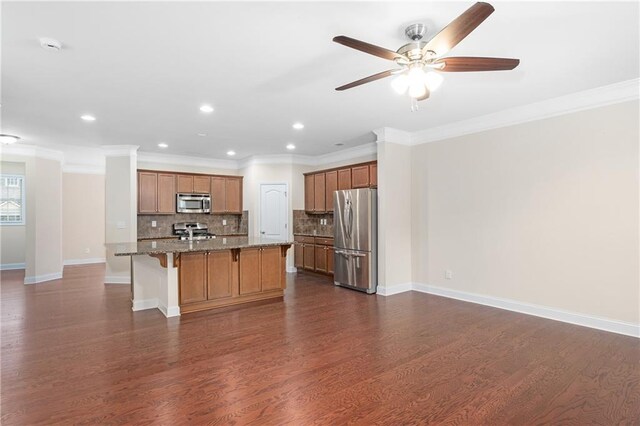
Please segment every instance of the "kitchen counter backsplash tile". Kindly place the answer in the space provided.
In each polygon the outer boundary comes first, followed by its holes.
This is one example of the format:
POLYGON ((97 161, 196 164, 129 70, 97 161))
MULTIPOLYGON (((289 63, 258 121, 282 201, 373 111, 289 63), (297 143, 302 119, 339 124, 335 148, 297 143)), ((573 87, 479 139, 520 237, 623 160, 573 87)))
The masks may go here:
POLYGON ((293 210, 293 234, 301 234, 314 235, 314 230, 316 235, 333 235, 333 214, 308 214, 303 210, 293 210), (326 225, 321 224, 321 220, 326 220, 326 225))
POLYGON ((181 213, 170 215, 138 215, 137 222, 138 238, 158 238, 171 236, 173 232, 172 224, 179 222, 194 222, 207 223, 209 232, 220 235, 241 234, 248 234, 248 211, 243 211, 243 215, 225 214, 189 214, 181 213), (151 227, 152 221, 156 221, 156 227, 151 227), (222 220, 226 220, 226 225, 222 225, 222 220))

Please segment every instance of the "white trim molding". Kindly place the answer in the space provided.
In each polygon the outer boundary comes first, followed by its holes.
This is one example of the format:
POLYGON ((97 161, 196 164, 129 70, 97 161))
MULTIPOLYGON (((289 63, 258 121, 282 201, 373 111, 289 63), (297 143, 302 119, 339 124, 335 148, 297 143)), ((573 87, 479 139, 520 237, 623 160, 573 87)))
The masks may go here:
POLYGON ((158 303, 158 308, 164 315, 164 316, 168 318, 173 317, 180 316, 180 310, 179 306, 173 306, 168 308, 168 307, 160 303, 158 303))
POLYGON ((87 258, 85 259, 68 259, 63 261, 63 266, 82 265, 88 264, 105 263, 107 259, 103 258, 87 258))
POLYGON ((151 298, 153 299, 132 300, 132 311, 136 312, 137 311, 145 310, 149 309, 158 308, 158 303, 159 303, 157 298, 151 298))
POLYGON ((402 130, 389 127, 382 127, 384 128, 377 129, 373 131, 377 138, 376 143, 384 142, 405 145, 413 145, 413 134, 402 130))
POLYGON ((295 267, 286 267, 286 272, 289 273, 297 273, 297 268, 295 267))
POLYGON ((104 284, 127 284, 127 285, 131 284, 131 280, 129 276, 105 276, 104 284))
POLYGON ((386 287, 382 286, 377 286, 376 294, 383 296, 389 296, 402 293, 407 292, 412 290, 413 286, 411 282, 407 282, 386 287))
POLYGON ((26 266, 25 263, 8 263, 6 264, 0 264, 0 270, 18 270, 25 269, 26 266))
POLYGON ((104 156, 135 156, 139 148, 139 145, 104 145, 100 147, 104 156))
POLYGON ((551 307, 531 304, 509 299, 495 297, 449 289, 431 285, 417 283, 413 283, 412 289, 416 291, 459 300, 540 317, 572 324, 630 336, 640 338, 640 324, 636 324, 619 321, 606 318, 596 317, 580 313, 571 312, 551 307))
POLYGON ((36 284, 49 281, 61 279, 63 276, 63 272, 55 272, 57 273, 52 273, 34 276, 25 276, 24 280, 24 284, 36 284))
POLYGON ((442 140, 484 131, 557 116, 599 107, 638 99, 640 90, 640 79, 633 79, 609 85, 570 94, 497 112, 415 132, 412 136, 412 145, 415 145, 442 140))

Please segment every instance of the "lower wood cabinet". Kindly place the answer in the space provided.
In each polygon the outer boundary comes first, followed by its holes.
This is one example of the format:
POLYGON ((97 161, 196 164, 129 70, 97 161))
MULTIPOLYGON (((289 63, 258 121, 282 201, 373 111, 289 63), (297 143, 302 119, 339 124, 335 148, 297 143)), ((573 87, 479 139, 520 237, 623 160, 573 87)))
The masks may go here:
POLYGON ((180 304, 185 304, 204 301, 207 300, 207 275, 206 252, 200 253, 189 253, 181 255, 179 270, 180 304))
POLYGON ((322 273, 334 274, 334 238, 302 236, 295 236, 294 263, 296 268, 322 273))
POLYGON ((246 249, 241 251, 240 256, 240 295, 256 293, 261 291, 261 284, 260 279, 261 273, 260 269, 261 255, 260 248, 246 249))
POLYGON ((233 295, 233 263, 232 254, 230 250, 220 251, 209 252, 206 254, 207 266, 207 292, 208 300, 230 297, 233 295))
POLYGON ((303 243, 296 242, 295 244, 294 242, 294 266, 297 268, 303 268, 304 264, 303 259, 304 250, 303 252, 303 243))
POLYGON ((315 270, 315 246, 312 244, 303 244, 303 269, 315 270))

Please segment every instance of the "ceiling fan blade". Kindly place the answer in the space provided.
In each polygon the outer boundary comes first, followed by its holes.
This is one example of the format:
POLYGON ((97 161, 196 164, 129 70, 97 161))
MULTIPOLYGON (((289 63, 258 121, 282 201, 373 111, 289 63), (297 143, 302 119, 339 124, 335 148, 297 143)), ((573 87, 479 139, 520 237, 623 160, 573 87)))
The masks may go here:
POLYGON ((387 70, 361 79, 339 87, 334 90, 341 91, 355 87, 364 84, 380 79, 393 75, 391 74, 396 70, 387 70))
POLYGON ((462 72, 485 71, 511 70, 518 66, 520 59, 504 58, 472 57, 449 57, 439 59, 433 62, 436 65, 443 64, 442 68, 435 68, 440 71, 451 72, 462 72))
POLYGON ((430 40, 424 47, 422 51, 424 57, 428 51, 433 51, 437 57, 445 54, 454 47, 484 21, 495 10, 489 3, 477 2, 454 20, 430 40))
POLYGON ((426 91, 424 95, 415 99, 418 101, 420 101, 428 99, 430 95, 430 92, 428 88, 426 88, 426 91))
POLYGON ((408 60, 406 57, 394 51, 364 42, 349 37, 343 36, 337 36, 333 38, 334 43, 335 42, 360 51, 389 60, 402 59, 408 60))

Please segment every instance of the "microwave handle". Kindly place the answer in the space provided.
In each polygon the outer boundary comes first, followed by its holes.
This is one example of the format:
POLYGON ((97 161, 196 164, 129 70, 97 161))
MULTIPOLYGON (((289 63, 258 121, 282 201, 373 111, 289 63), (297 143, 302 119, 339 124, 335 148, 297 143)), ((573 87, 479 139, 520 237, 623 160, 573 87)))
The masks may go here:
POLYGON ((210 210, 211 204, 211 200, 209 198, 205 198, 203 201, 203 206, 204 210, 210 210))

